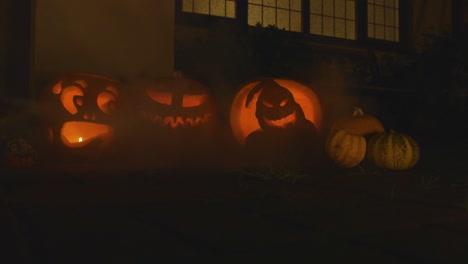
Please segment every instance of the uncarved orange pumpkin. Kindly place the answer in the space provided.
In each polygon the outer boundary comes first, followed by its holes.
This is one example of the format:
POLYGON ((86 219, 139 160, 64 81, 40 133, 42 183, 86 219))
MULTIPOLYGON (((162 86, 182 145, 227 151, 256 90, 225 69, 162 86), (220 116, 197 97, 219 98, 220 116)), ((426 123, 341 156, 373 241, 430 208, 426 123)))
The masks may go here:
POLYGON ((379 119, 372 115, 365 114, 362 109, 358 107, 354 107, 354 113, 350 116, 343 117, 335 121, 331 126, 330 133, 333 133, 341 129, 345 129, 348 133, 357 135, 361 135, 365 136, 377 133, 386 132, 382 124, 379 119))

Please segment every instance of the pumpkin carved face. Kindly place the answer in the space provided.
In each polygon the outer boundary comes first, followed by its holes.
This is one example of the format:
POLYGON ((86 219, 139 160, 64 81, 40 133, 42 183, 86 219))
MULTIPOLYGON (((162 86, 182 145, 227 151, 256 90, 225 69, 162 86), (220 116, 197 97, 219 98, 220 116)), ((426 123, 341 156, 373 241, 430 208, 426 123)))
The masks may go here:
POLYGON ((249 82, 240 89, 233 101, 230 114, 230 122, 233 133, 239 143, 244 144, 246 139, 251 133, 261 130, 265 131, 269 130, 288 129, 295 127, 306 127, 311 123, 317 130, 321 129, 322 115, 320 103, 318 98, 314 91, 307 86, 296 81, 287 79, 266 78, 249 82))
MULTIPOLYGON (((272 80, 269 79, 262 82, 252 90, 249 94, 250 99, 256 91, 263 90, 257 99, 256 108, 256 117, 262 129, 277 128, 284 128, 295 124, 298 119, 303 117, 303 112, 299 105, 295 101, 292 93, 272 80)), ((249 100, 246 103, 248 106, 249 100)))
POLYGON ((56 113, 54 122, 56 123, 50 132, 51 139, 59 140, 65 146, 69 148, 82 148, 95 141, 109 142, 112 138, 114 133, 112 123, 114 120, 114 113, 118 102, 120 85, 115 81, 103 76, 81 73, 72 73, 61 78, 53 84, 49 91, 53 97, 54 107, 60 112, 56 113))
POLYGON ((200 127, 211 122, 214 116, 212 102, 211 98, 207 90, 203 85, 196 81, 178 76, 174 77, 150 81, 145 81, 143 84, 144 93, 146 97, 144 104, 142 113, 144 118, 157 126, 172 129, 180 129, 200 127))

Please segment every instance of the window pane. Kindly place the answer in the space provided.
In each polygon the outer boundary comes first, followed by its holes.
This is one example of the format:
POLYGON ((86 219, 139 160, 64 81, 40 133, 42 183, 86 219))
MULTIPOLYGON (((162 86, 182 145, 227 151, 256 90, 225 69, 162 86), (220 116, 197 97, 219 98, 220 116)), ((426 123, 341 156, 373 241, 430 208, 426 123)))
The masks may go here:
POLYGON ((302 13, 298 12, 292 12, 291 15, 291 26, 290 30, 293 31, 298 32, 302 32, 302 13))
POLYGON ((374 19, 374 5, 369 5, 368 3, 368 21, 369 23, 373 23, 375 22, 374 19))
POLYGON ((380 39, 384 39, 385 37, 385 30, 384 26, 378 25, 376 25, 375 28, 375 38, 380 39))
POLYGON ((334 36, 334 19, 329 17, 323 17, 323 35, 328 36, 334 36))
POLYGON ((248 0, 248 3, 261 5, 262 4, 262 0, 248 0))
POLYGON ((291 8, 291 10, 297 11, 301 11, 302 9, 301 1, 303 0, 290 0, 291 8))
POLYGON ((276 25, 276 10, 275 8, 265 7, 263 9, 263 26, 276 25))
POLYGON ((183 0, 182 7, 182 11, 187 12, 193 12, 193 1, 191 0, 183 0))
POLYGON ((322 33, 322 16, 316 15, 310 15, 310 33, 315 34, 321 35, 322 33))
POLYGON ((248 8, 248 24, 254 26, 258 23, 262 24, 262 8, 261 6, 253 5, 249 5, 248 8))
POLYGON ((351 1, 347 0, 346 3, 346 18, 348 19, 355 20, 355 1, 351 1))
POLYGON ((399 27, 399 11, 398 9, 394 11, 395 15, 395 19, 394 17, 395 21, 395 26, 398 27, 399 27))
POLYGON ((209 14, 209 0, 194 0, 194 10, 192 10, 196 13, 203 14, 209 14))
POLYGON ((315 34, 341 38, 356 39, 356 24, 355 20, 356 16, 356 0, 310 0, 310 33, 315 34))
POLYGON ((263 6, 276 7, 276 0, 263 0, 263 6))
POLYGON ((334 12, 335 17, 341 18, 345 18, 345 0, 335 0, 335 14, 334 12))
POLYGON ((289 0, 278 0, 277 3, 277 7, 280 8, 289 9, 289 0))
POLYGON ((226 17, 233 18, 237 17, 236 16, 235 11, 236 8, 235 5, 235 1, 227 1, 226 4, 226 17))
POLYGON ((211 0, 210 9, 210 14, 220 16, 225 16, 225 0, 211 0))
POLYGON ((310 12, 313 13, 318 14, 322 14, 322 1, 320 0, 310 0, 310 12))
POLYGON ((395 6, 395 0, 385 0, 385 6, 394 8, 395 6))
POLYGON ((334 2, 332 1, 323 1, 323 14, 327 16, 333 16, 334 14, 334 5, 333 7, 334 2))
POLYGON ((335 37, 344 38, 346 37, 346 31, 345 33, 346 28, 345 21, 344 19, 335 19, 335 33, 334 35, 335 37))
MULTIPOLYGON (((248 4, 248 20, 249 25, 254 25, 258 22, 261 22, 262 26, 266 27, 272 25, 278 27, 279 29, 283 29, 291 31, 302 31, 302 13, 301 6, 302 0, 263 0, 263 2, 260 0, 255 0, 255 2, 259 2, 259 4, 248 4), (298 11, 293 10, 297 9, 298 11)), ((253 0, 249 0, 249 3, 253 2, 253 0)))
POLYGON ((355 21, 348 21, 350 20, 346 21, 346 38, 349 39, 356 39, 355 25, 355 21))
POLYGON ((395 8, 398 4, 398 0, 374 0, 375 4, 368 2, 368 37, 373 38, 390 41, 399 41, 399 9, 395 8))
POLYGON ((385 25, 390 26, 394 26, 395 24, 395 22, 394 17, 395 17, 394 13, 394 9, 390 8, 385 8, 385 25))
POLYGON ((375 6, 375 23, 383 25, 384 23, 384 8, 381 6, 375 6))
POLYGON ((374 24, 368 24, 368 37, 373 38, 375 37, 375 29, 374 24))
POLYGON ((385 31, 385 39, 390 41, 394 41, 395 39, 394 32, 395 31, 391 29, 393 28, 387 28, 385 31))
POLYGON ((284 29, 289 30, 289 11, 287 10, 278 9, 277 12, 277 27, 280 29, 284 29))

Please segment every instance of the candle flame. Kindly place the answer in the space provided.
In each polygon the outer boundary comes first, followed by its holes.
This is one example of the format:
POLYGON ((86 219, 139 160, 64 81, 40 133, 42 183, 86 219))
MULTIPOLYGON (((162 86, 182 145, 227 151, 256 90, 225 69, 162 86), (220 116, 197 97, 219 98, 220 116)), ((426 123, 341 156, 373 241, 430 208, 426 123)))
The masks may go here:
POLYGON ((82 137, 79 137, 78 141, 81 142, 83 141, 82 137))

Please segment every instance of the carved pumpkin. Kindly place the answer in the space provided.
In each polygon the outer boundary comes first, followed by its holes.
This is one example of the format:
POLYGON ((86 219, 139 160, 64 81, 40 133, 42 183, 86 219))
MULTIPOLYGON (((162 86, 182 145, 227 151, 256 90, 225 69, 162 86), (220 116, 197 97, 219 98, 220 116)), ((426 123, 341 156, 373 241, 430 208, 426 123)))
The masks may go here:
POLYGON ((149 121, 157 127, 171 129, 185 129, 196 128, 211 125, 215 118, 214 106, 212 98, 207 88, 197 81, 182 77, 180 72, 175 72, 173 77, 142 81, 138 86, 143 89, 144 98, 141 104, 141 112, 144 118, 149 121))
POLYGON ((348 133, 358 135, 367 136, 372 134, 385 132, 385 130, 379 119, 371 115, 364 113, 361 108, 355 106, 353 114, 354 115, 341 118, 335 121, 331 127, 330 133, 333 133, 341 129, 345 129, 348 133))
POLYGON ((136 122, 138 130, 133 134, 137 134, 135 142, 140 146, 135 154, 139 160, 150 160, 150 162, 172 166, 187 165, 192 162, 199 166, 200 159, 208 160, 214 149, 215 134, 217 126, 217 118, 214 101, 208 88, 199 82, 182 76, 180 72, 175 72, 173 76, 162 78, 148 78, 139 80, 131 84, 134 109, 137 115, 136 122))
POLYGON ((347 168, 352 168, 356 166, 365 158, 366 150, 366 140, 364 136, 359 135, 355 135, 348 133, 345 129, 340 129, 330 135, 327 139, 325 147, 326 152, 328 157, 332 160, 339 166, 347 168))
POLYGON ((53 143, 68 149, 101 148, 110 143, 114 138, 115 133, 116 109, 119 105, 121 85, 117 81, 104 76, 85 73, 69 73, 59 78, 49 86, 46 92, 46 101, 51 112, 49 116, 49 138, 53 143))
POLYGON ((4 150, 4 160, 6 165, 10 167, 14 167, 18 168, 23 167, 29 167, 33 166, 36 162, 37 158, 37 154, 36 150, 32 147, 30 143, 23 138, 19 137, 7 141, 4 150))
POLYGON ((297 81, 293 80, 277 78, 264 78, 250 81, 241 88, 235 97, 231 106, 230 119, 231 128, 234 136, 239 143, 244 144, 248 136, 255 131, 270 129, 274 130, 312 124, 315 128, 316 132, 320 131, 322 120, 322 112, 320 103, 317 95, 311 88, 297 81))
POLYGON ((263 78, 253 80, 242 86, 231 105, 230 120, 231 128, 234 136, 244 151, 242 159, 247 159, 250 166, 259 167, 268 167, 280 164, 282 166, 303 168, 318 156, 320 147, 318 135, 322 119, 321 107, 317 96, 314 91, 307 86, 294 80, 275 78, 263 78))
POLYGON ((420 156, 420 148, 416 141, 410 136, 403 133, 390 130, 389 132, 381 133, 374 135, 368 143, 367 156, 369 161, 376 166, 382 168, 390 170, 404 170, 409 169, 416 165, 420 156))

